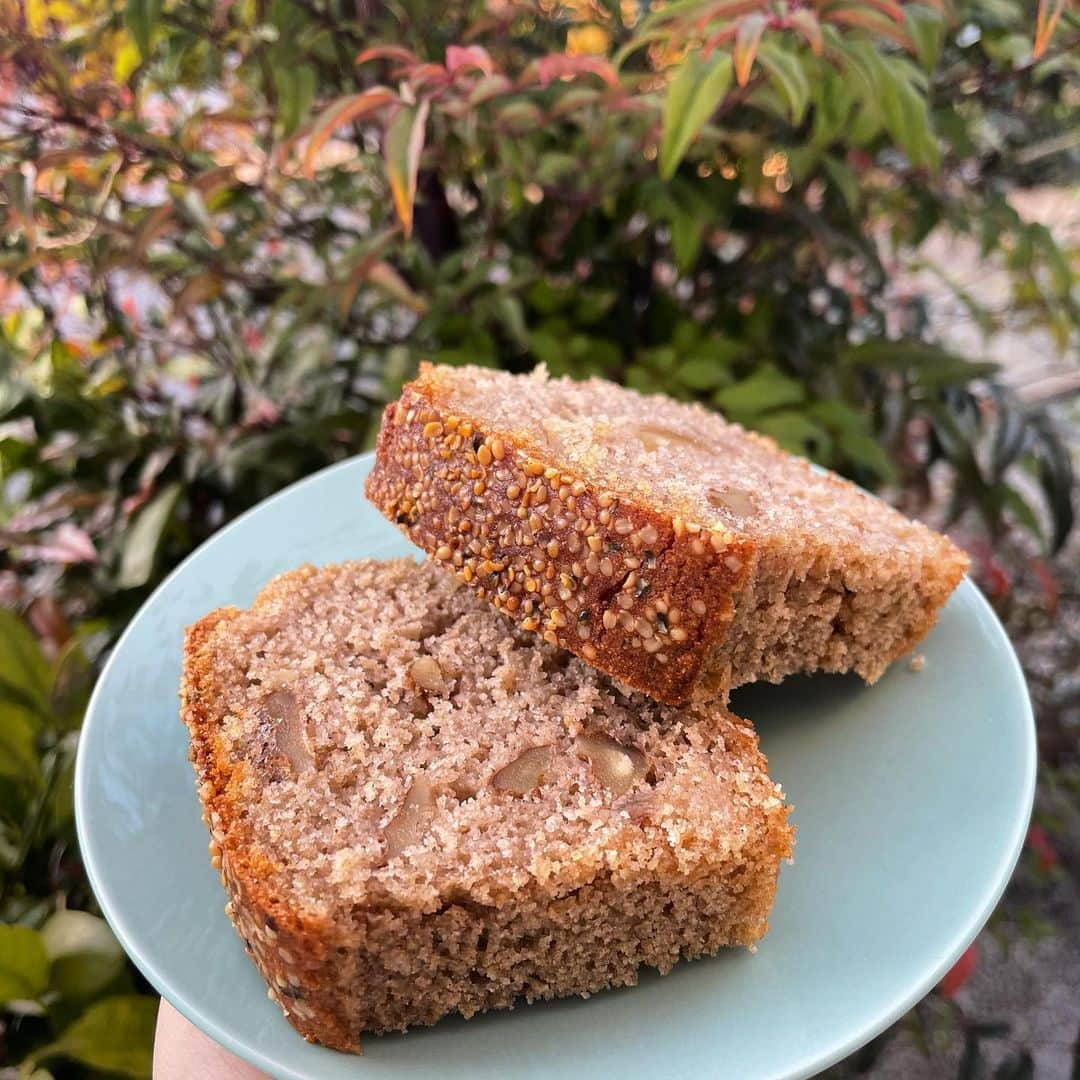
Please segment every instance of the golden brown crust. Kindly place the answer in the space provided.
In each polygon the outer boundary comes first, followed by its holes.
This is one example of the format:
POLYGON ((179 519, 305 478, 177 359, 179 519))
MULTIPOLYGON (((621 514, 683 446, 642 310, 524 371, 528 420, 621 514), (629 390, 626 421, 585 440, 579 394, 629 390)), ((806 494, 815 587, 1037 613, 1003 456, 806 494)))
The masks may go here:
MULTIPOLYGON (((494 430, 483 416, 465 412, 453 387, 470 376, 426 366, 384 414, 366 494, 413 542, 454 572, 478 594, 523 625, 657 700, 678 705, 700 696, 725 698, 730 688, 755 679, 777 681, 797 671, 855 671, 871 682, 926 634, 966 569, 967 557, 946 539, 908 520, 839 478, 814 476, 815 486, 845 504, 846 533, 836 540, 815 526, 789 544, 784 533, 756 536, 751 531, 715 526, 711 529, 681 518, 672 503, 632 494, 625 478, 574 470, 558 447, 504 424, 494 430), (903 562, 854 540, 850 518, 859 513, 904 544, 903 562)), ((795 485, 810 465, 783 453, 769 440, 743 431, 739 435, 795 485)), ((740 429, 725 425, 728 440, 740 429)))
MULTIPOLYGON (((243 650, 242 618, 262 625, 268 608, 297 610, 296 596, 312 579, 336 580, 337 570, 301 569, 270 582, 247 613, 229 607, 212 613, 189 628, 185 641, 180 713, 189 731, 200 796, 211 835, 210 851, 230 900, 225 909, 286 1017, 304 1038, 341 1050, 358 1052, 360 1035, 432 1023, 453 1010, 465 1016, 514 1003, 634 984, 641 964, 668 971, 678 959, 710 954, 727 945, 752 945, 766 930, 780 861, 792 854, 793 832, 781 792, 770 783, 751 727, 733 716, 717 715, 724 761, 739 773, 731 789, 717 789, 715 795, 743 824, 714 836, 712 815, 698 811, 679 817, 676 837, 655 847, 654 857, 632 872, 625 861, 608 870, 554 853, 532 881, 509 893, 493 892, 486 902, 454 886, 423 905, 375 890, 361 890, 366 899, 337 905, 333 916, 312 914, 274 859, 289 859, 262 831, 254 836, 252 806, 260 785, 271 783, 257 758, 236 749, 232 690, 249 682, 252 656, 243 650)), ((638 830, 661 810, 646 792, 624 807, 638 830)), ((431 566, 415 570, 424 596, 433 594, 431 566)), ((695 797, 712 789, 695 782, 695 797)))
POLYGON ((449 414, 431 395, 430 385, 420 382, 406 387, 399 402, 387 407, 376 449, 376 464, 367 481, 367 496, 420 547, 449 567, 481 597, 531 630, 658 700, 677 705, 687 700, 713 643, 722 637, 734 614, 733 598, 748 580, 754 553, 751 541, 729 532, 708 531, 596 486, 585 478, 562 469, 549 448, 519 445, 512 433, 484 431, 480 418, 449 414))
POLYGON ((280 1005, 291 1023, 308 1040, 342 1050, 359 1051, 357 1033, 343 1027, 332 989, 321 977, 330 929, 322 921, 308 918, 266 887, 270 869, 263 855, 258 854, 244 818, 242 800, 237 795, 246 763, 233 761, 223 752, 217 730, 219 716, 213 704, 218 693, 205 652, 218 625, 240 614, 235 608, 223 608, 210 613, 188 628, 184 641, 180 715, 190 734, 190 756, 196 771, 204 819, 211 833, 209 852, 229 898, 225 910, 244 942, 245 949, 267 981, 269 997, 280 1005))

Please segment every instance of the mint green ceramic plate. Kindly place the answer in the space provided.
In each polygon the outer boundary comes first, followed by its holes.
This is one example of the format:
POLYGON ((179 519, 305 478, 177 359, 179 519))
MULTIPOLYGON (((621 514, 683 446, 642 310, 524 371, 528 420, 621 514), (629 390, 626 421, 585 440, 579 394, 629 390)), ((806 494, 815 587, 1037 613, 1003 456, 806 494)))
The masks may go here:
POLYGON ((480 1078, 580 1076, 777 1078, 808 1076, 841 1058, 890 1024, 937 982, 985 922, 1012 871, 1025 835, 1033 794, 1036 755, 1032 715, 1020 668, 1000 625, 975 588, 965 580, 924 645, 925 669, 915 674, 901 661, 873 689, 849 678, 817 677, 738 693, 733 707, 756 722, 774 776, 789 794, 799 832, 795 863, 782 871, 771 928, 755 956, 741 950, 678 967, 668 977, 644 976, 638 988, 441 1023, 401 1036, 367 1039, 363 1057, 344 1056, 303 1042, 281 1017, 223 913, 224 895, 211 866, 176 704, 182 629, 207 611, 224 604, 247 605, 271 577, 300 563, 401 555, 410 547, 362 498, 369 455, 323 471, 259 506, 213 538, 169 577, 130 624, 97 685, 85 722, 76 770, 76 806, 83 857, 105 915, 134 961, 164 996, 218 1042, 278 1078, 480 1078))

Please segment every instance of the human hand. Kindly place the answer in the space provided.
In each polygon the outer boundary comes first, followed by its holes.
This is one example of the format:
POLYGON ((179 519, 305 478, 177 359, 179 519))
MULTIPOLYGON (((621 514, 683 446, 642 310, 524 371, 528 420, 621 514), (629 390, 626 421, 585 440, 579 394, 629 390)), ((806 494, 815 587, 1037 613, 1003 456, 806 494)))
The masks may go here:
POLYGON ((154 1047, 153 1080, 192 1080, 195 1076, 201 1080, 268 1080, 265 1074, 224 1049, 188 1021, 162 998, 158 1013, 154 1047))

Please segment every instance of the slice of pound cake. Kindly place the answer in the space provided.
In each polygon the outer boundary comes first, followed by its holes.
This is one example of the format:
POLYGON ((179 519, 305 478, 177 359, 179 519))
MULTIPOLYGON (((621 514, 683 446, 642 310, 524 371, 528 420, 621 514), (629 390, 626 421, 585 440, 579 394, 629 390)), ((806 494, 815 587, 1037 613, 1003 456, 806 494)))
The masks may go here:
POLYGON ((307 1038, 342 1050, 357 1050, 362 1032, 383 1032, 528 1001, 633 984, 642 965, 668 972, 677 960, 753 943, 765 932, 780 861, 791 853, 793 838, 781 790, 770 781, 751 726, 722 710, 677 710, 620 690, 606 676, 515 626, 434 565, 399 560, 301 569, 273 580, 247 612, 229 608, 208 615, 187 631, 181 698, 213 855, 229 897, 227 911, 288 1020, 307 1038))
POLYGON ((946 539, 847 482, 700 408, 593 380, 582 382, 477 369, 426 366, 385 414, 366 494, 412 540, 518 623, 660 701, 679 703, 755 680, 777 681, 796 671, 855 671, 871 683, 924 636, 967 567, 966 555, 946 539))

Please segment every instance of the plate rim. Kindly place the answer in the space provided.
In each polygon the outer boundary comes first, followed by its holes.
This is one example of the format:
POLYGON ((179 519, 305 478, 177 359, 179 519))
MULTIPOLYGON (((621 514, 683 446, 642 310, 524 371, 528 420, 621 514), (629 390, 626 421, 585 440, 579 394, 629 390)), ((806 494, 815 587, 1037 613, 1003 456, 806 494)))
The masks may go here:
MULTIPOLYGON (((249 1045, 171 985, 167 966, 157 962, 143 950, 136 933, 127 926, 122 903, 114 903, 100 868, 110 860, 101 857, 83 823, 89 798, 86 759, 87 733, 92 731, 111 670, 155 600, 186 567, 230 531, 243 525, 247 519, 303 486, 314 483, 337 471, 361 466, 374 457, 374 451, 367 451, 321 468, 256 503, 206 539, 171 570, 141 604, 115 644, 93 688, 80 729, 74 773, 74 815, 80 854, 90 887, 107 922, 129 958, 158 993, 200 1030, 237 1057, 281 1080, 310 1080, 311 1075, 283 1064, 254 1045, 249 1045)), ((973 602, 1007 646, 1008 672, 1020 687, 1023 715, 1019 721, 1025 733, 1022 804, 1027 808, 1014 820, 1012 833, 1002 847, 992 883, 962 928, 955 935, 936 965, 906 989, 872 1022, 812 1055, 776 1080, 804 1080, 837 1063, 885 1031, 936 986, 983 929, 1004 894, 1021 855, 1033 811, 1038 765, 1035 719, 1027 682, 1012 643, 987 599, 966 574, 954 594, 967 590, 973 602)))

